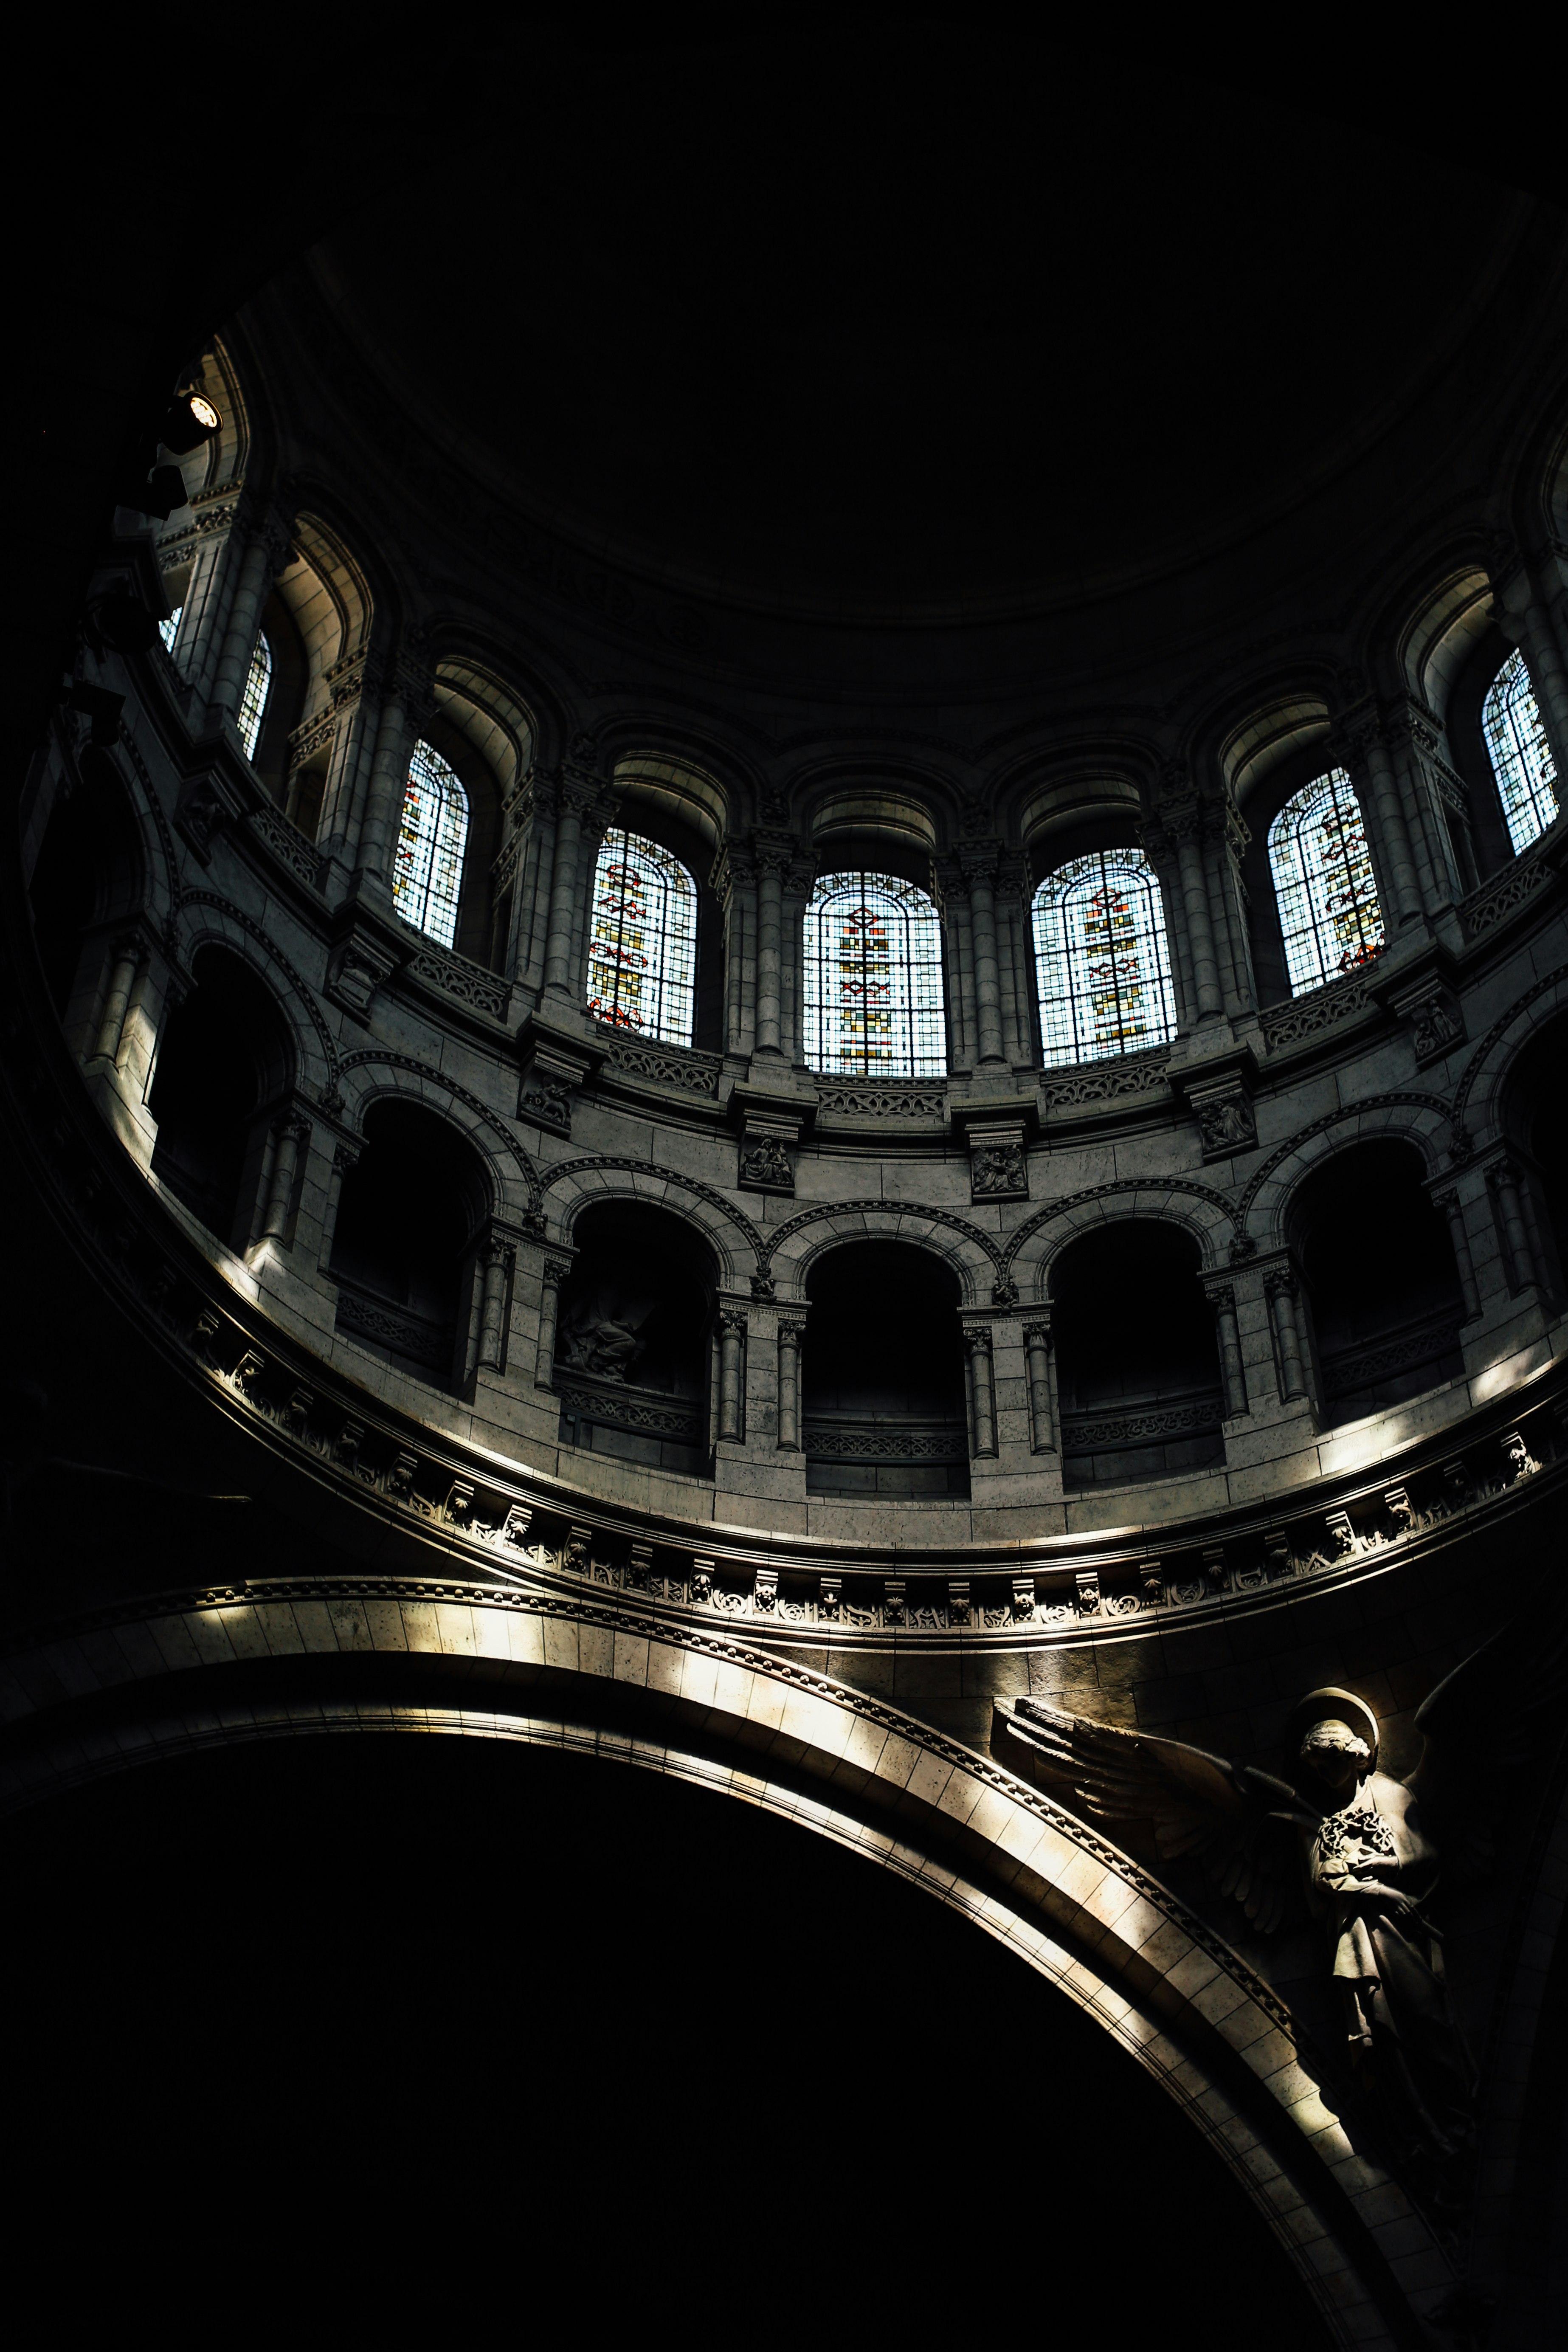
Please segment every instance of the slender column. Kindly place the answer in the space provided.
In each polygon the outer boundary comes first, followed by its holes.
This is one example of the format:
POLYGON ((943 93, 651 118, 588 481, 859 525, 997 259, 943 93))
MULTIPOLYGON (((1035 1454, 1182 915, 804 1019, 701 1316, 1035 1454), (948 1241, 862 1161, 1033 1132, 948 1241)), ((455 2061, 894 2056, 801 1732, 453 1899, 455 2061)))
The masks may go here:
POLYGON ((1170 813, 1165 823, 1176 847, 1198 1022, 1222 1017, 1223 1010, 1217 956, 1204 868, 1201 811, 1194 801, 1170 813))
POLYGON ((777 1376, 778 1421, 777 1449, 799 1452, 801 1444, 800 1421, 800 1350, 805 1325, 799 1318, 780 1317, 777 1328, 778 1371, 777 1376))
POLYGON ((1492 614, 1505 635, 1520 645, 1556 767, 1560 803, 1568 780, 1568 678, 1549 614, 1537 593, 1534 581, 1526 567, 1510 565, 1492 614), (1522 590, 1523 602, 1504 601, 1518 597, 1522 590))
POLYGON ((542 1289, 534 1380, 536 1387, 550 1389, 553 1384, 553 1370, 560 1286, 569 1270, 569 1261, 547 1256, 542 1270, 542 1289))
POLYGON ((1225 1412, 1226 1419, 1247 1413, 1248 1404, 1234 1288, 1224 1284, 1209 1291, 1208 1296, 1215 1316, 1225 1398, 1225 1412))
POLYGON ((334 1143, 331 1168, 322 1213, 319 1265, 322 1271, 330 1268, 343 1180, 358 1161, 359 1149, 341 1139, 334 1143))
POLYGON ((990 845, 961 855, 970 901, 973 962, 978 1059, 982 1065, 1001 1063, 1004 1059, 1000 1004, 1000 989, 993 875, 996 853, 990 845))
POLYGON ((1298 1291, 1294 1276, 1283 1270, 1267 1275, 1265 1287, 1278 1346, 1283 1400, 1308 1399, 1309 1393, 1305 1374, 1297 1312, 1298 1291))
POLYGON ((112 1065, 117 1061, 130 999, 142 951, 140 940, 132 934, 115 941, 111 971, 92 1059, 112 1065))
POLYGON ((246 547, 229 613, 211 697, 211 710, 233 718, 238 711, 259 629, 261 611, 272 577, 287 551, 286 535, 279 520, 271 517, 258 530, 246 547))
POLYGON ((395 679, 380 715, 357 863, 361 866, 391 881, 392 849, 405 793, 411 750, 409 719, 403 680, 395 679))
POLYGON ((1505 1242, 1510 1271, 1510 1291, 1515 1296, 1535 1281, 1535 1272, 1520 1199, 1519 1172, 1511 1161, 1505 1160, 1495 1164, 1487 1173, 1505 1242))
POLYGON ((1397 927, 1403 929, 1423 922, 1423 911, 1418 875, 1390 752, 1375 719, 1363 721, 1348 739, 1343 751, 1352 764, 1364 767, 1380 844, 1392 887, 1397 927))
POLYGON ((1032 1432, 1032 1449, 1036 1454, 1056 1451, 1056 1438, 1051 1381, 1051 1330, 1048 1321, 1041 1320, 1026 1324, 1024 1332, 1027 1366, 1032 1432))
POLYGON ((596 780, 585 774, 566 777, 560 789, 550 893, 544 975, 544 993, 576 1003, 584 996, 580 971, 574 981, 573 954, 576 935, 579 881, 585 819, 600 793, 596 780))
POLYGON ((781 950, 782 888, 784 856, 776 850, 763 847, 758 856, 758 944, 757 958, 756 1052, 773 1055, 780 1053, 782 957, 781 950))
POLYGON ((725 962, 725 1051, 734 1055, 749 1055, 753 1040, 753 994, 747 985, 747 955, 754 955, 755 871, 748 847, 727 840, 715 858, 710 882, 723 910, 725 962))
POLYGON ((310 1120, 297 1114, 282 1118, 273 1125, 274 1150, 267 1202, 258 1240, 284 1243, 300 1148, 310 1133, 310 1120))
POLYGON ((1456 1267, 1464 1306, 1464 1319, 1467 1323, 1478 1317, 1481 1310, 1463 1208, 1456 1189, 1434 1196, 1435 1202, 1447 1217, 1456 1267))
POLYGON ((501 1240, 492 1237, 479 1254, 482 1282, 478 1369, 500 1373, 502 1365, 504 1332, 504 1312, 508 1270, 512 1253, 501 1240))
POLYGON ((743 1383, 744 1345, 748 1318, 743 1309, 724 1309, 720 1315, 720 1387, 719 1439, 724 1442, 741 1443, 743 1438, 743 1383))
POLYGON ((964 1338, 969 1360, 972 1416, 972 1452, 975 1457, 994 1456, 996 1450, 991 1334, 989 1325, 980 1324, 965 1328, 964 1338))

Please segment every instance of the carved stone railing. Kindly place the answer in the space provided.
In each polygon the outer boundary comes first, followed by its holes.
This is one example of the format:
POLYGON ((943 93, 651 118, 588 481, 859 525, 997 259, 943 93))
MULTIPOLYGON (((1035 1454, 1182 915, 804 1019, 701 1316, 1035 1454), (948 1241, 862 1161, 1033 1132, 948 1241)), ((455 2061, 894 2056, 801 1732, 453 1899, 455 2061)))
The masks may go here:
POLYGON ((310 887, 318 888, 321 856, 315 845, 278 808, 265 804, 251 810, 246 822, 265 843, 273 855, 310 887))
POLYGON ((968 1446, 963 1430, 949 1423, 897 1424, 811 1420, 804 1424, 804 1449, 805 1455, 866 1462, 889 1461, 958 1461, 967 1458, 968 1446))
POLYGON ((1460 1349, 1459 1316, 1452 1310, 1406 1329, 1323 1358, 1323 1386, 1329 1399, 1351 1394, 1394 1373, 1436 1364, 1445 1357, 1458 1357, 1460 1349))
POLYGON ((699 1410, 678 1401, 665 1401, 643 1391, 582 1375, 564 1377, 557 1375, 555 1385, 563 1411, 570 1416, 694 1446, 703 1444, 702 1418, 699 1410))
POLYGON ((503 976, 448 950, 426 944, 416 953, 405 969, 406 977, 465 1006, 468 1010, 504 1024, 510 1006, 510 982, 503 976))
POLYGON ((1555 826, 1502 870, 1492 877, 1461 904, 1458 912, 1467 940, 1472 940, 1491 930, 1551 884, 1554 877, 1553 866, 1541 854, 1543 841, 1555 836, 1555 826))
POLYGON ((1217 1391, 1168 1404, 1135 1408, 1118 1412, 1062 1414, 1062 1451, 1076 1454, 1127 1449, 1195 1435, 1218 1434, 1221 1429, 1222 1400, 1217 1391))
POLYGON ((818 1108, 827 1114, 883 1120, 942 1118, 946 1111, 946 1082, 942 1079, 893 1079, 824 1076, 817 1079, 818 1108))
POLYGON ((1350 973, 1289 1003, 1266 1008, 1258 1017, 1268 1051, 1275 1053, 1364 1014, 1373 1004, 1366 971, 1350 973))
POLYGON ((1041 1087, 1047 1115, 1105 1104, 1160 1088, 1163 1084, 1173 1049, 1161 1046, 1132 1055, 1110 1056, 1064 1075, 1047 1069, 1041 1087))
POLYGON ((455 1339, 454 1328, 407 1313, 340 1281, 335 1326, 340 1331, 446 1374, 451 1370, 455 1339))
POLYGON ((606 1042, 605 1072, 631 1082, 655 1085, 712 1101, 718 1097, 723 1057, 634 1036, 623 1031, 598 1024, 597 1034, 606 1042))

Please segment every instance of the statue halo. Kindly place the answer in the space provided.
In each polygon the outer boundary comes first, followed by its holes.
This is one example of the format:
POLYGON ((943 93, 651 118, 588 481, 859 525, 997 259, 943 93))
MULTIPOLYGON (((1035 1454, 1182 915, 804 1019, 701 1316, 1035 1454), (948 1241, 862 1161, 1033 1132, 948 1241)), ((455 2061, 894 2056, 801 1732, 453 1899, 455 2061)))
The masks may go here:
POLYGON ((1352 1732, 1366 1741, 1370 1751, 1369 1770, 1377 1764, 1380 1735, 1378 1718, 1366 1702, 1352 1693, 1338 1686, 1320 1686, 1300 1697, 1292 1709, 1284 1732, 1287 1762, 1294 1766, 1306 1733, 1316 1723, 1328 1719, 1339 1719, 1348 1724, 1352 1732))

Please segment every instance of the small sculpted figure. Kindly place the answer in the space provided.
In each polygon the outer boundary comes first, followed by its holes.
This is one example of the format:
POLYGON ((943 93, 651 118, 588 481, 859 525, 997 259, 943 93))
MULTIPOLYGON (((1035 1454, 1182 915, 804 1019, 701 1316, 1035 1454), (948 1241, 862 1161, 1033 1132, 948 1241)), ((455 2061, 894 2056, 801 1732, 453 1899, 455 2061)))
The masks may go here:
POLYGON ((1289 1780, 1183 1743, 1090 1722, 1032 1700, 1020 1700, 1008 1721, 1033 1779, 1064 1783, 1088 1814, 1107 1821, 1147 1821, 1161 1858, 1202 1857, 1215 1890, 1236 1902, 1257 1930, 1269 1934, 1301 1903, 1324 1929, 1327 1966, 1342 2008, 1351 2067, 1374 2104, 1394 2154, 1439 2216, 1460 2210, 1473 2158, 1475 2067, 1451 2009, 1435 1905, 1440 1886, 1479 1875, 1488 1867, 1508 1780, 1542 1772, 1568 1715, 1568 1606, 1558 1597, 1535 1625, 1505 1628, 1432 1690, 1415 1717, 1425 1746, 1415 1768, 1401 1779, 1378 1769, 1379 1723, 1367 1704, 1347 1689, 1318 1688, 1299 1701, 1287 1726, 1284 1759, 1289 1780))

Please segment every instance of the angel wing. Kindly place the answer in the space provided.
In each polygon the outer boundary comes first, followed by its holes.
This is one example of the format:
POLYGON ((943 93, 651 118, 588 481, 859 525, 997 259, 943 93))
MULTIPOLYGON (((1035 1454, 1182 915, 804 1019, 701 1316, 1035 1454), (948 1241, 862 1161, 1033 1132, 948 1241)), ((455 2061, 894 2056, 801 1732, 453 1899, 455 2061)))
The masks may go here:
POLYGON ((1232 1762, 1184 1743, 1093 1723, 1026 1698, 1006 1718, 1008 1734, 1029 1751, 1037 1773, 1068 1783, 1089 1814, 1105 1821, 1144 1820, 1151 1822, 1160 1857, 1201 1856, 1215 1890, 1237 1902, 1259 1932, 1270 1933, 1279 1925, 1300 1875, 1294 1832, 1297 1824, 1315 1826, 1318 1819, 1289 1784, 1250 1766, 1232 1762))
POLYGON ((1544 1766, 1551 1749, 1568 1727, 1568 1589, 1560 1579, 1544 1588, 1540 1609, 1509 1621, 1436 1685, 1418 1709, 1415 1720, 1426 1741, 1420 1762, 1406 1780, 1426 1812, 1447 1868, 1466 1876, 1483 1871, 1495 1856, 1494 1823, 1511 1811, 1509 1784, 1544 1766))

